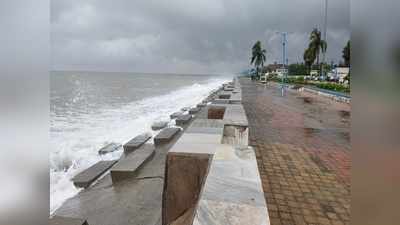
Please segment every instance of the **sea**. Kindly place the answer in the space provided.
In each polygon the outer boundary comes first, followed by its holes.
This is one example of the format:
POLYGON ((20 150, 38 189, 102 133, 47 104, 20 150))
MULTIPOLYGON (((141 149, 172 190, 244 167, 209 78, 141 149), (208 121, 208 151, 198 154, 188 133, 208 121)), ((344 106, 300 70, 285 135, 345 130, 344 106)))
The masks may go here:
POLYGON ((158 131, 151 131, 151 125, 156 121, 169 121, 169 126, 173 126, 175 122, 169 119, 169 115, 185 107, 192 107, 199 103, 213 91, 224 83, 232 80, 233 75, 203 75, 120 73, 104 72, 52 71, 50 75, 50 138, 51 142, 50 163, 50 215, 54 212, 63 202, 77 194, 81 189, 75 187, 70 179, 75 175, 99 161, 104 160, 118 159, 122 153, 122 149, 103 155, 98 154, 99 149, 112 142, 122 144, 128 141, 135 136, 145 132, 149 132, 156 136, 158 131))

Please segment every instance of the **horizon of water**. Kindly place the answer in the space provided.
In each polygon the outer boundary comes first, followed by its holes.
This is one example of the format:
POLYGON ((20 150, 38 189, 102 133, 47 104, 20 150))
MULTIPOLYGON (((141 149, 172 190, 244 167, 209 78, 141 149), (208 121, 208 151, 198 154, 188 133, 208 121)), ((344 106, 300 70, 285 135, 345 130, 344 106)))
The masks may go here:
POLYGON ((211 91, 219 87, 222 83, 230 81, 233 76, 153 74, 89 72, 70 72, 59 71, 50 73, 50 139, 51 143, 50 162, 50 213, 54 212, 64 201, 78 193, 81 189, 75 187, 70 180, 73 176, 97 162, 101 160, 108 160, 120 158, 122 150, 100 156, 97 151, 108 143, 115 142, 121 144, 125 143, 135 136, 144 132, 158 133, 151 130, 152 123, 156 121, 170 121, 170 126, 175 124, 168 116, 182 108, 194 106, 209 95, 211 91))

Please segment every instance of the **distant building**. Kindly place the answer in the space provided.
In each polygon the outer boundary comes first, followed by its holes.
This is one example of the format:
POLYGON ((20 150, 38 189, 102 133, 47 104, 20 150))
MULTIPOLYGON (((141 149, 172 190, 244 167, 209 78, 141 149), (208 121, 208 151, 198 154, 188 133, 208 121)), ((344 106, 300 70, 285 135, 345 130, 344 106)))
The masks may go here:
POLYGON ((311 70, 310 72, 310 76, 318 76, 319 74, 319 70, 311 70))
POLYGON ((345 78, 349 73, 349 67, 337 67, 333 69, 332 70, 332 71, 328 73, 328 78, 331 80, 337 81, 341 83, 343 83, 345 82, 345 78))
POLYGON ((270 74, 276 74, 278 77, 282 77, 283 75, 288 73, 288 68, 285 64, 285 66, 283 69, 283 65, 275 62, 274 64, 269 64, 268 66, 264 67, 264 71, 265 71, 270 74))

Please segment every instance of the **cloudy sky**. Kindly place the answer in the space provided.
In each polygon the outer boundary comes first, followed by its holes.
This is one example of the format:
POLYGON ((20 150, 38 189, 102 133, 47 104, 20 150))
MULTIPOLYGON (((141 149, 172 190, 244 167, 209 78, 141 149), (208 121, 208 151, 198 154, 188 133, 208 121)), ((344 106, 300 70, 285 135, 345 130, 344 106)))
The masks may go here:
MULTIPOLYGON (((301 61, 304 50, 307 46, 309 34, 313 27, 322 27, 325 0, 145 0, 74 0, 51 0, 51 7, 51 64, 53 70, 85 70, 183 73, 225 73, 238 72, 249 67, 250 48, 255 41, 260 40, 268 51, 267 58, 268 63, 281 60, 281 38, 277 31, 289 31, 288 55, 289 63, 301 61)), ((327 60, 341 61, 341 51, 345 43, 350 37, 350 17, 349 0, 330 0, 328 16, 328 47, 327 60)))

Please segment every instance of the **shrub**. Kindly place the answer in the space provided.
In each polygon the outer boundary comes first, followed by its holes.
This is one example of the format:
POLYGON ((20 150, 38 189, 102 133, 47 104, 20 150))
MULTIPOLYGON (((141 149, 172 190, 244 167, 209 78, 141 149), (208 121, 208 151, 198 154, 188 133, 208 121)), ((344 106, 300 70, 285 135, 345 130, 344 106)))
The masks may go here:
POLYGON ((316 84, 316 87, 323 89, 331 90, 340 92, 344 92, 348 93, 350 92, 350 88, 347 86, 342 85, 340 84, 334 83, 322 82, 324 83, 320 83, 316 84))

